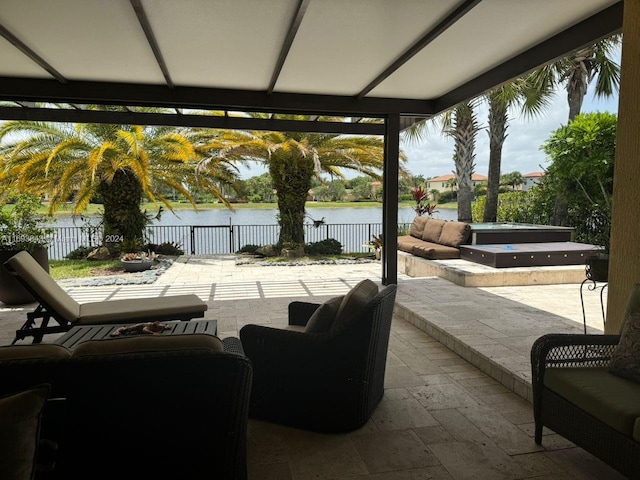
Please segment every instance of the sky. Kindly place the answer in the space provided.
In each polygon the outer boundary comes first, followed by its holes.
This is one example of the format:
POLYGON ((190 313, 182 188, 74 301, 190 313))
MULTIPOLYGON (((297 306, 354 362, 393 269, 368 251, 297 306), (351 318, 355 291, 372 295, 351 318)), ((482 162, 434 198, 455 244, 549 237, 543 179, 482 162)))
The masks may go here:
MULTIPOLYGON (((510 119, 503 151, 501 169, 502 174, 518 171, 522 174, 545 170, 547 163, 545 155, 539 148, 553 131, 567 123, 569 110, 565 91, 561 86, 544 113, 536 118, 523 117, 518 111, 510 111, 510 119)), ((406 167, 412 175, 423 175, 426 179, 453 173, 455 166, 453 160, 453 140, 444 137, 437 128, 432 128, 424 139, 415 143, 401 142, 401 148, 407 157, 406 167)), ((489 146, 486 124, 488 109, 484 104, 476 112, 482 129, 478 132, 476 143, 475 173, 486 176, 488 172, 489 146)), ((583 113, 599 111, 603 112, 618 113, 618 93, 607 99, 596 99, 593 95, 593 83, 585 97, 582 109, 583 113)), ((241 178, 247 178, 265 173, 263 165, 252 163, 250 168, 240 167, 241 178)), ((357 173, 345 172, 346 178, 353 178, 357 173)))
MULTIPOLYGON (((564 89, 559 89, 545 113, 537 118, 525 118, 516 111, 510 113, 510 121, 502 156, 501 170, 503 174, 518 171, 523 174, 544 170, 547 165, 545 154, 539 148, 553 131, 567 123, 569 109, 564 89)), ((453 140, 443 137, 439 130, 434 128, 424 140, 414 144, 402 143, 401 147, 407 156, 408 161, 406 167, 414 175, 420 174, 427 178, 453 173, 455 169, 453 158, 453 140)), ((476 140, 475 172, 486 176, 488 172, 489 150, 489 140, 486 128, 488 109, 483 105, 477 112, 481 128, 476 140)), ((618 113, 618 95, 605 99, 595 99, 592 85, 584 99, 582 113, 599 111, 603 112, 618 113)))

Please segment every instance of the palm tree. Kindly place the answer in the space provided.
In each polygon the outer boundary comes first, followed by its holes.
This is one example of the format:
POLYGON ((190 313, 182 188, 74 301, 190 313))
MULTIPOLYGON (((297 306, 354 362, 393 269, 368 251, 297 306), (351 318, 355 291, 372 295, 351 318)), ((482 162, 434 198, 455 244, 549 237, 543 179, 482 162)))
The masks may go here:
MULTIPOLYGON (((357 171, 376 179, 380 179, 379 171, 383 168, 383 140, 377 137, 330 134, 250 131, 226 131, 221 134, 221 140, 226 146, 225 154, 227 159, 264 162, 267 167, 276 193, 279 212, 278 222, 280 227, 278 244, 304 244, 304 236, 305 202, 314 177, 326 174, 339 179, 344 178, 343 170, 357 171)), ((296 116, 282 115, 277 118, 289 118, 304 119, 304 116, 296 116)))
MULTIPOLYGON (((618 34, 600 41, 539 69, 533 73, 538 88, 544 90, 552 88, 560 84, 565 85, 569 107, 568 121, 570 122, 580 113, 583 101, 590 83, 595 79, 595 94, 596 98, 610 97, 619 89, 620 77, 620 66, 612 57, 621 43, 622 37, 618 34)), ((568 207, 566 199, 563 195, 559 195, 556 199, 552 224, 557 225, 566 225, 568 217, 568 207)))
POLYGON ((522 113, 530 117, 540 114, 548 104, 553 92, 549 85, 538 85, 535 81, 536 77, 531 75, 503 85, 489 92, 485 97, 489 104, 488 125, 489 145, 490 149, 489 156, 488 177, 485 208, 483 216, 483 222, 496 222, 497 218, 499 189, 500 185, 502 150, 507 134, 509 115, 509 110, 515 106, 520 105, 522 109, 522 113))
POLYGON ((458 222, 472 222, 472 215, 471 206, 473 198, 473 186, 472 177, 475 166, 475 143, 479 127, 473 103, 469 101, 459 104, 453 108, 449 117, 445 121, 445 134, 454 139, 454 157, 456 181, 458 189, 457 197, 458 207, 458 222))
POLYGON ((220 148, 209 137, 206 141, 194 134, 169 127, 151 127, 99 124, 64 124, 23 121, 11 121, 0 126, 0 185, 15 188, 19 191, 48 195, 50 214, 71 199, 74 204, 73 214, 82 213, 93 199, 100 198, 103 202, 103 223, 105 239, 121 239, 124 243, 121 250, 139 248, 143 238, 144 229, 150 219, 140 208, 143 198, 171 207, 164 193, 175 190, 195 204, 189 188, 198 187, 206 189, 228 205, 218 186, 232 183, 235 179, 235 173, 228 163, 214 154, 220 148))

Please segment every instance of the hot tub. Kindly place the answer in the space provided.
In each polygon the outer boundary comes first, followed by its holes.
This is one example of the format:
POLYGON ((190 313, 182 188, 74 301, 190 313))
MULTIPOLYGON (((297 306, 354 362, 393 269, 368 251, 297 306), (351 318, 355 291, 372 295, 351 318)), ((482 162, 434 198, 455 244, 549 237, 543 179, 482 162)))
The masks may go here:
POLYGON ((574 227, 568 227, 541 225, 520 223, 471 223, 471 244, 475 245, 494 244, 509 244, 532 243, 557 242, 569 242, 574 240, 574 227))

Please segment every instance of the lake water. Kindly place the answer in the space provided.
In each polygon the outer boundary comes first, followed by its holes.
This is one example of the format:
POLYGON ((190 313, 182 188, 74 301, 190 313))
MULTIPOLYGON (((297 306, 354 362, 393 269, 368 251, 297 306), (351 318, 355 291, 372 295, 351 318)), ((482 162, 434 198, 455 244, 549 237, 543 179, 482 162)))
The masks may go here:
MULTIPOLYGON (((225 209, 197 210, 181 210, 174 213, 167 211, 163 213, 160 220, 154 220, 153 225, 165 226, 184 225, 252 225, 277 225, 277 209, 251 209, 243 208, 232 211, 225 209)), ((322 219, 328 224, 349 224, 382 223, 382 207, 352 208, 313 208, 307 208, 307 223, 322 219)), ((76 226, 84 225, 78 218, 75 223, 70 215, 57 215, 56 220, 52 225, 57 227, 76 226)), ((399 209, 398 217, 399 223, 411 223, 416 214, 411 207, 403 207, 399 209)), ((457 220, 457 209, 441 209, 432 217, 447 220, 457 220)))

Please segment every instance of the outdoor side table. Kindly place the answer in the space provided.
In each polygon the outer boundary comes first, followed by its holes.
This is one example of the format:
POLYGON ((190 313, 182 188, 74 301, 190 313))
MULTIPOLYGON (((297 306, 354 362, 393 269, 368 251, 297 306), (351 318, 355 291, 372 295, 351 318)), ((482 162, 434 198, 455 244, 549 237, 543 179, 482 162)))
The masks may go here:
MULTIPOLYGON (((112 338, 129 338, 142 335, 129 335, 121 337, 112 337, 110 334, 120 327, 127 326, 131 326, 131 324, 104 324, 100 325, 93 325, 72 327, 65 335, 57 339, 54 343, 65 347, 71 349, 84 342, 91 340, 98 340, 112 338)), ((202 334, 217 335, 217 320, 193 320, 189 321, 174 321, 162 322, 172 327, 170 330, 166 330, 160 333, 160 335, 195 334, 202 334)))

